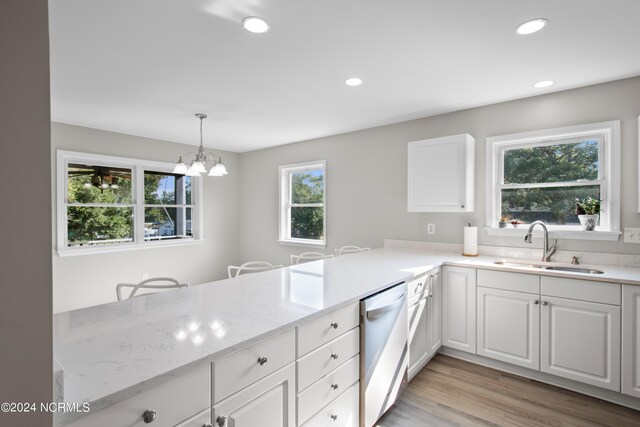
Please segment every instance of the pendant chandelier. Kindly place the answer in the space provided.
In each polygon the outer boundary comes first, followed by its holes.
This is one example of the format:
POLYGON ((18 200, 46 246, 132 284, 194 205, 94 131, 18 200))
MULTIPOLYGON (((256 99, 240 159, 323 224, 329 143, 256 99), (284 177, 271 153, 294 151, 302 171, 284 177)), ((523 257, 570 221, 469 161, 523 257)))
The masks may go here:
POLYGON ((223 176, 228 174, 221 157, 217 156, 211 152, 205 153, 203 145, 203 119, 207 118, 207 114, 198 113, 194 115, 200 119, 200 144, 197 153, 191 152, 179 157, 179 159, 172 173, 190 176, 200 176, 207 173, 206 165, 210 163, 212 166, 207 176, 223 176), (184 163, 183 158, 187 158, 190 156, 194 156, 194 160, 192 160, 188 166, 184 163))

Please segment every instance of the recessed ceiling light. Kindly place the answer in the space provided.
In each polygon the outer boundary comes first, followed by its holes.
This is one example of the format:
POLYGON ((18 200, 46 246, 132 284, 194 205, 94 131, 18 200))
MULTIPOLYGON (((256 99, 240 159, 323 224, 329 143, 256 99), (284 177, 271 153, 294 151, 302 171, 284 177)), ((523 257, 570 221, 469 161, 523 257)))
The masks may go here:
POLYGON ((345 84, 349 86, 358 86, 362 84, 362 80, 360 78, 354 77, 346 80, 345 79, 345 84))
POLYGON ((264 19, 257 17, 252 16, 250 17, 245 17, 242 21, 242 25, 244 29, 250 32, 255 33, 264 33, 268 31, 270 27, 264 19))
POLYGON ((541 81, 535 84, 534 87, 537 88, 544 88, 552 86, 555 82, 552 80, 544 80, 546 81, 541 81))
POLYGON ((521 24, 517 27, 516 32, 521 35, 526 35, 534 33, 539 31, 547 25, 548 20, 543 18, 537 18, 528 21, 521 24))

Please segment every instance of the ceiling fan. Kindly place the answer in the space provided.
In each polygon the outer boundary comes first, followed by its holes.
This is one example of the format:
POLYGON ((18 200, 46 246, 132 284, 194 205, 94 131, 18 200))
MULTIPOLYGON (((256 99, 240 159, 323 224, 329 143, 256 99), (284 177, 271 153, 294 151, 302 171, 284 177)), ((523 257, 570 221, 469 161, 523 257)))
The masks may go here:
POLYGON ((76 164, 68 164, 68 177, 91 176, 90 182, 86 182, 82 185, 86 188, 96 187, 102 192, 106 189, 110 189, 114 190, 119 188, 120 180, 123 179, 131 179, 131 170, 129 169, 107 167, 76 164))

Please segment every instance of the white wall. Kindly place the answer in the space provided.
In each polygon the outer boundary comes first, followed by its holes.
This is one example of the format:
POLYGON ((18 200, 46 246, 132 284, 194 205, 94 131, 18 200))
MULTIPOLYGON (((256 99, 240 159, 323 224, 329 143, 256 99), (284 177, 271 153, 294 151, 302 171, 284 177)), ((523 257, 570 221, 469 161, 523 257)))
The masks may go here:
MULTIPOLYGON (((391 238, 456 243, 462 243, 462 227, 468 222, 484 227, 485 221, 485 138, 491 136, 618 119, 622 121, 621 220, 622 227, 640 227, 640 216, 637 212, 638 192, 638 137, 637 118, 640 113, 640 77, 482 107, 314 140, 246 153, 239 156, 243 173, 241 185, 241 255, 243 260, 263 259, 288 264, 288 254, 301 252, 306 249, 280 245, 276 242, 278 235, 278 165, 317 160, 327 160, 327 233, 328 253, 336 247, 351 244, 380 247, 384 238, 391 238), (468 214, 432 213, 407 213, 406 208, 406 190, 407 143, 411 141, 468 132, 476 138, 476 212, 468 214), (431 236, 426 234, 426 223, 436 223, 436 234, 431 236)), ((559 249, 640 254, 640 246, 618 242, 602 242, 561 240, 559 249)), ((482 227, 479 233, 479 243, 485 245, 524 246, 521 238, 489 237, 482 227)))
MULTIPOLYGON (((48 245, 51 239, 50 212, 51 195, 47 181, 50 170, 50 130, 48 0, 1 0, 0 5, 0 157, 2 164, 0 171, 0 196, 2 200, 0 219, 4 243, 0 255, 0 402, 31 402, 39 407, 41 402, 52 402, 52 375, 51 256, 48 245), (25 174, 24 161, 29 169, 25 174)), ((52 426, 52 414, 40 411, 8 413, 1 411, 0 426, 52 426)))
MULTIPOLYGON (((226 277, 226 267, 239 261, 239 244, 238 193, 241 173, 237 154, 216 150, 210 150, 222 156, 230 174, 224 177, 204 177, 204 243, 179 247, 149 248, 124 252, 64 257, 59 257, 55 250, 55 235, 51 247, 53 255, 53 312, 59 312, 109 302, 116 301, 115 286, 121 282, 140 282, 144 273, 154 276, 170 276, 194 285, 226 277)), ((56 181, 56 151, 59 149, 168 162, 175 162, 178 156, 190 151, 195 151, 197 147, 58 123, 52 123, 51 159, 53 172, 52 183, 56 181)), ((54 202, 52 228, 55 234, 56 207, 54 202)), ((55 196, 55 185, 52 190, 55 196)))

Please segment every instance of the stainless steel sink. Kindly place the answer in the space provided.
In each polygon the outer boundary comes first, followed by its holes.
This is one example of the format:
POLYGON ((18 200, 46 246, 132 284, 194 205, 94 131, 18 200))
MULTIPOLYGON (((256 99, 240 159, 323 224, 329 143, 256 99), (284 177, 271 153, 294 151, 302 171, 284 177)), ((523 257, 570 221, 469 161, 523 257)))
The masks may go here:
POLYGON ((589 268, 578 267, 560 266, 547 266, 543 269, 550 270, 563 271, 579 273, 594 274, 603 274, 603 271, 598 270, 589 268))
POLYGON ((591 274, 603 274, 603 271, 586 267, 568 266, 554 265, 532 264, 523 262, 523 263, 513 261, 499 260, 494 262, 495 265, 501 265, 506 267, 517 268, 530 268, 548 270, 570 272, 576 273, 591 274))

